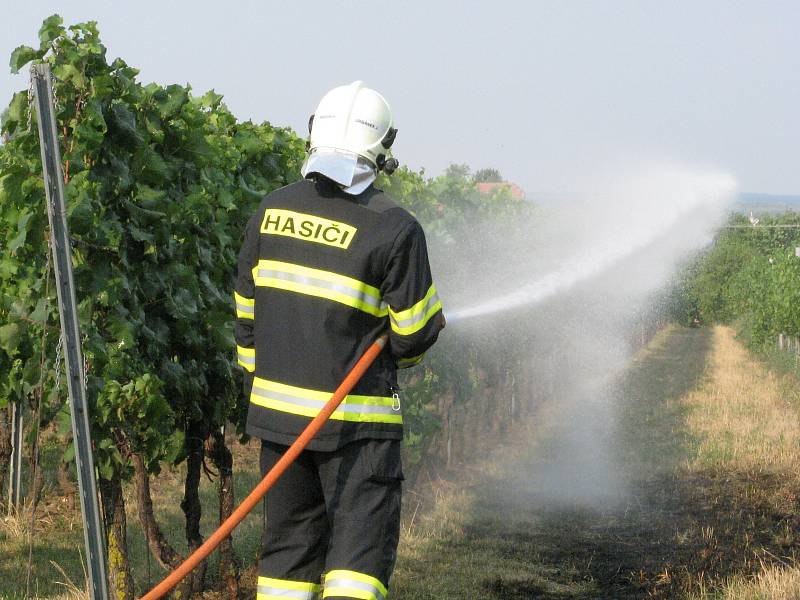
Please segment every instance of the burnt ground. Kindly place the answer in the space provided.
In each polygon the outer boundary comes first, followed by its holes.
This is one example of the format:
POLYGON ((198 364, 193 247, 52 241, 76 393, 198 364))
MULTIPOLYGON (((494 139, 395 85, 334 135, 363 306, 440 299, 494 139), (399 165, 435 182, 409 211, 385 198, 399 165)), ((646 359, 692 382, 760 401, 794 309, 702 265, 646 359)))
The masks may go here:
POLYGON ((391 594, 395 600, 474 599, 586 599, 687 598, 703 589, 713 589, 730 575, 753 573, 762 562, 780 561, 795 550, 798 543, 786 532, 799 530, 797 498, 789 496, 781 509, 765 491, 779 484, 765 475, 738 475, 734 473, 690 473, 685 467, 693 442, 684 429, 681 396, 701 385, 713 335, 710 329, 672 329, 661 334, 635 361, 619 386, 619 406, 613 452, 622 474, 617 495, 606 490, 591 502, 579 496, 554 499, 526 480, 526 474, 548 469, 548 461, 559 460, 559 431, 539 431, 540 443, 520 442, 512 467, 483 471, 461 490, 450 488, 434 510, 405 536, 391 594))

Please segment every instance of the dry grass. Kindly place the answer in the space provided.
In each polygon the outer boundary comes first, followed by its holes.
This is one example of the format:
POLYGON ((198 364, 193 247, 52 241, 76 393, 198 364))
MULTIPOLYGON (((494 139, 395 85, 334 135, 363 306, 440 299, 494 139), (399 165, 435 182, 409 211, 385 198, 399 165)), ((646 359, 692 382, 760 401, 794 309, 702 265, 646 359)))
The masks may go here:
POLYGON ((27 539, 30 529, 31 522, 30 511, 23 507, 18 510, 12 506, 9 513, 0 519, 0 531, 6 537, 13 540, 22 540, 27 539))
MULTIPOLYGON (((78 600, 90 600, 90 596, 88 587, 82 587, 74 581, 59 563, 51 560, 50 564, 54 571, 58 573, 58 579, 53 581, 62 591, 54 594, 48 593, 42 594, 39 589, 34 589, 28 597, 23 591, 2 595, 3 600, 78 600)), ((86 570, 81 556, 81 561, 84 568, 84 581, 86 578, 86 570)))
POLYGON ((29 505, 24 505, 17 509, 12 506, 10 512, 0 518, 0 535, 7 539, 17 541, 27 541, 32 525, 34 535, 46 533, 52 531, 55 526, 65 527, 69 530, 81 527, 80 520, 73 510, 65 512, 59 499, 47 498, 39 504, 33 514, 29 505))
POLYGON ((456 488, 449 484, 443 483, 430 491, 434 497, 432 509, 425 509, 422 504, 428 504, 432 500, 418 498, 416 494, 406 494, 404 501, 407 507, 401 529, 401 539, 399 549, 402 559, 398 569, 400 577, 413 575, 404 572, 403 565, 408 561, 423 560, 427 549, 439 540, 460 536, 463 532, 463 515, 471 513, 473 497, 467 490, 456 488))
POLYGON ((686 421, 690 431, 701 440, 689 465, 691 472, 708 468, 754 474, 773 473, 789 477, 796 484, 800 475, 800 421, 794 417, 796 393, 791 390, 796 383, 788 380, 788 376, 781 376, 765 371, 764 367, 750 358, 746 350, 736 341, 732 329, 718 326, 714 333, 714 349, 710 358, 709 382, 700 389, 688 395, 684 401, 691 410, 686 421))
MULTIPOLYGON (((31 598, 47 598, 59 600, 74 600, 86 597, 84 560, 79 551, 84 546, 80 509, 71 499, 60 496, 57 488, 48 483, 45 487, 42 501, 36 509, 33 536, 29 536, 30 511, 26 506, 10 516, 0 516, 0 600, 15 600, 25 598, 29 538, 32 542, 31 598)), ((180 507, 185 469, 184 465, 177 468, 165 467, 151 482, 157 518, 169 540, 179 552, 186 552, 183 514, 180 507)), ((144 593, 164 576, 165 572, 149 554, 138 518, 134 491, 130 485, 125 488, 128 529, 129 555, 132 563, 137 595, 144 593)), ((257 443, 241 445, 231 437, 228 442, 234 453, 235 469, 235 495, 239 501, 253 488, 259 477, 257 443)), ((246 566, 253 564, 260 544, 261 511, 257 508, 239 528, 234 537, 237 552, 246 566)), ((203 476, 200 489, 204 510, 200 526, 205 537, 217 526, 217 483, 203 476)), ((214 585, 216 554, 210 559, 209 580, 214 585)), ((45 450, 58 457, 64 449, 46 446, 45 450)), ((55 479, 55 473, 49 473, 48 480, 55 479)))
POLYGON ((89 597, 89 593, 87 575, 84 563, 82 559, 82 564, 84 567, 84 586, 82 587, 74 582, 59 563, 51 561, 53 568, 60 573, 60 580, 55 581, 56 584, 64 588, 64 592, 57 597, 57 600, 87 600, 89 597))
POLYGON ((708 499, 712 506, 728 505, 729 514, 739 514, 742 533, 738 545, 738 551, 752 555, 753 574, 738 575, 708 589, 703 584, 695 598, 701 600, 795 600, 800 598, 800 568, 792 557, 796 552, 800 535, 797 511, 800 488, 800 421, 797 417, 797 382, 788 375, 777 375, 752 359, 728 327, 716 327, 714 333, 714 341, 706 384, 685 397, 687 428, 696 440, 693 455, 686 465, 688 472, 695 476, 709 478, 712 482, 708 499), (774 554, 781 550, 791 557, 784 559, 774 554))
POLYGON ((737 577, 733 578, 720 590, 715 593, 710 593, 704 590, 690 598, 693 600, 706 600, 710 598, 717 600, 797 600, 800 596, 800 568, 788 566, 765 565, 763 569, 755 576, 751 578, 737 577))

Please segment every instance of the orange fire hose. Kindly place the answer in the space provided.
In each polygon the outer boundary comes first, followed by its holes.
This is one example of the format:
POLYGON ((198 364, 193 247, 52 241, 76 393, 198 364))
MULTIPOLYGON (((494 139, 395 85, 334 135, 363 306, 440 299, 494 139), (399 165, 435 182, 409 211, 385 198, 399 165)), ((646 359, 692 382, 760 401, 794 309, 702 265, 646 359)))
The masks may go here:
POLYGON ((300 454, 338 407, 383 349, 387 341, 387 335, 384 334, 370 346, 347 375, 330 399, 263 479, 211 536, 171 573, 144 596, 140 600, 156 600, 163 597, 216 548, 258 503, 290 465, 300 454))

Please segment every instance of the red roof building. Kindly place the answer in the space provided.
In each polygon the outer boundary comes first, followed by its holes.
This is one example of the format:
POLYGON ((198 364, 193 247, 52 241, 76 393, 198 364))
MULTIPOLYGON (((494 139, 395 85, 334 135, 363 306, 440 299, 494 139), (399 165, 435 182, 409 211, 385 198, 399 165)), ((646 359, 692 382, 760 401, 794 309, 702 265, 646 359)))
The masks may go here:
POLYGON ((522 200, 525 198, 525 193, 519 186, 511 182, 477 182, 476 185, 479 192, 483 194, 490 194, 498 189, 508 189, 513 199, 522 200))

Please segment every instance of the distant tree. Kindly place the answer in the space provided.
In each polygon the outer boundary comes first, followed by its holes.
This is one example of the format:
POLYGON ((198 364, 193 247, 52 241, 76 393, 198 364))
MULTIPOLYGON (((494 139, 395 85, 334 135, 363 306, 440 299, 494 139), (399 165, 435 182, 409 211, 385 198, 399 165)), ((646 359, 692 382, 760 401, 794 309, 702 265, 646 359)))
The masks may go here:
POLYGON ((444 173, 444 177, 454 179, 466 179, 470 177, 471 170, 469 166, 465 164, 450 164, 446 169, 444 173))
POLYGON ((492 168, 484 168, 476 171, 473 177, 475 182, 503 182, 504 180, 501 174, 498 169, 492 168))
POLYGON ((676 319, 685 322, 687 315, 692 315, 703 323, 733 323, 756 350, 771 347, 777 334, 800 335, 800 261, 795 254, 795 248, 800 245, 800 232, 793 226, 800 225, 800 220, 795 212, 776 215, 765 215, 757 226, 752 226, 744 215, 733 215, 728 223, 739 227, 720 231, 712 245, 685 268, 673 299, 674 307, 678 309, 676 319))

